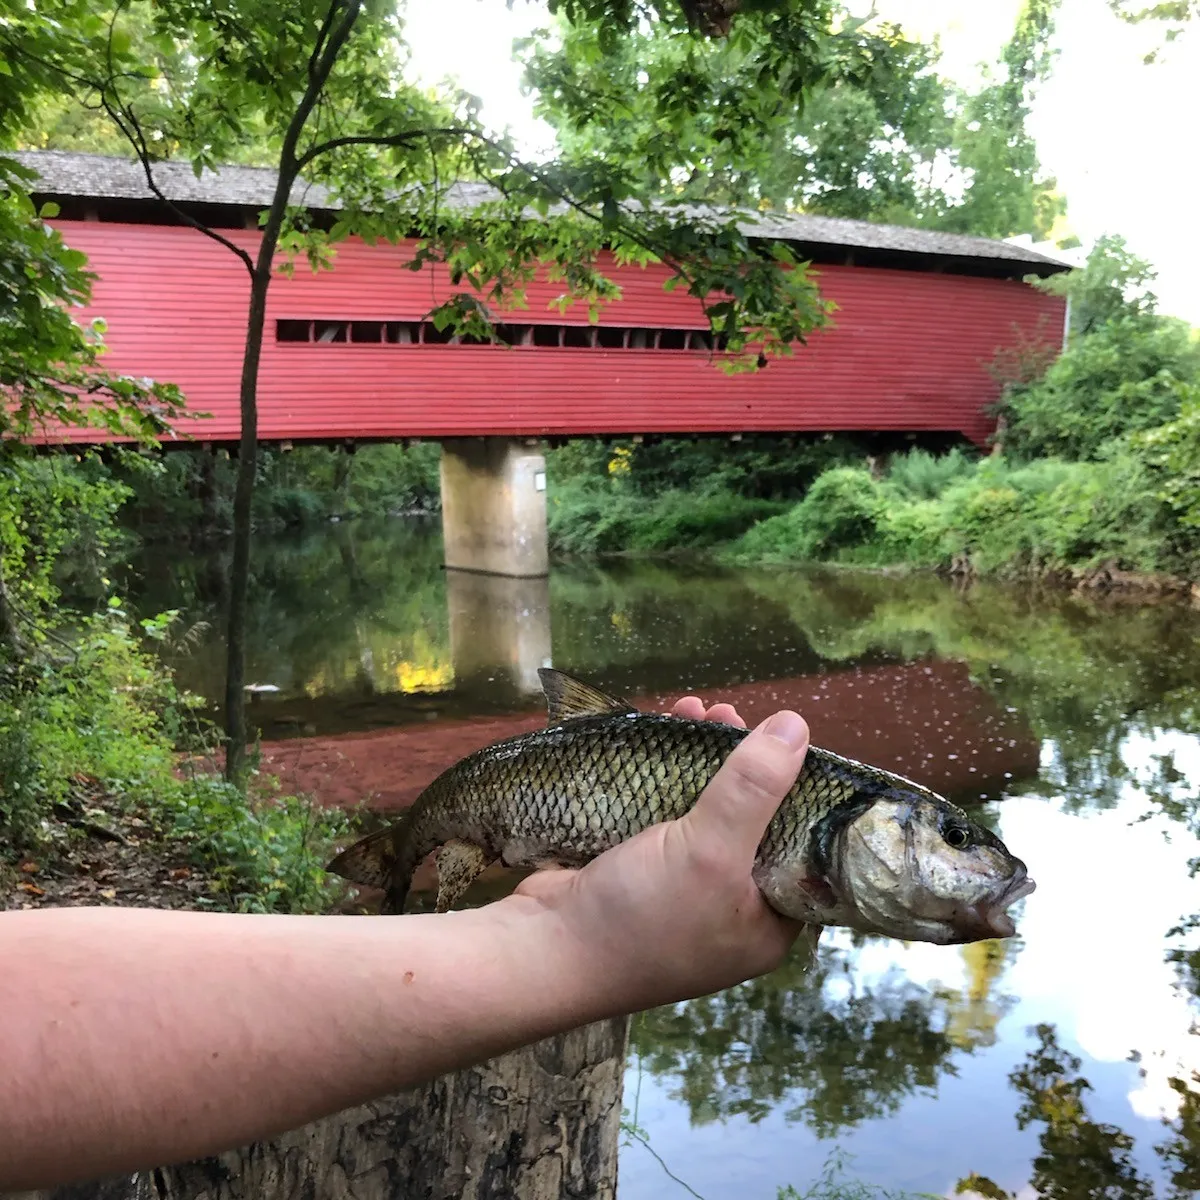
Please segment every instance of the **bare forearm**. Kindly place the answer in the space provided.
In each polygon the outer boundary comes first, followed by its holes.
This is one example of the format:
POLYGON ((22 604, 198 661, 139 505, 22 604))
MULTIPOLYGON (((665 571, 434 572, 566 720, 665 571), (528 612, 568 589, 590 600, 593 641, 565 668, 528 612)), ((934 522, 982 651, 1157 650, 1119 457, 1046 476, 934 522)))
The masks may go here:
POLYGON ((5 915, 0 921, 0 1074, 0 1191, 175 1161, 258 1139, 602 1016, 611 1009, 553 918, 535 902, 515 898, 479 911, 399 919, 258 917, 111 909, 80 909, 5 915))

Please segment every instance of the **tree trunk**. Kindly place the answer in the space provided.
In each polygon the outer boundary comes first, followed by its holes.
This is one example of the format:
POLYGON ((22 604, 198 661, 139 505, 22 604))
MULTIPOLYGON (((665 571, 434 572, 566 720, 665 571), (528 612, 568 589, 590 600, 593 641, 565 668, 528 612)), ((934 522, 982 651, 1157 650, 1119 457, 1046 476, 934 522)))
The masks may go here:
POLYGON ((30 1194, 20 1200, 306 1200, 615 1200, 627 1018, 617 1018, 580 1029, 442 1078, 429 1085, 344 1112, 277 1138, 216 1157, 100 1183, 30 1194))
POLYGON ((265 230, 252 280, 245 349, 240 389, 240 411, 241 425, 233 513, 232 548, 228 594, 225 717, 226 746, 225 779, 239 784, 245 775, 247 738, 244 683, 253 494, 257 467, 257 383, 265 321, 265 311, 275 245, 278 239, 279 223, 272 221, 265 230))
POLYGON ((201 506, 199 537, 202 542, 212 541, 219 530, 218 503, 219 492, 216 448, 210 445, 200 449, 199 474, 197 484, 197 497, 201 506))
POLYGON ((18 619, 12 607, 3 571, 2 563, 0 563, 0 649, 9 660, 15 663, 20 663, 27 657, 28 648, 20 630, 18 619))

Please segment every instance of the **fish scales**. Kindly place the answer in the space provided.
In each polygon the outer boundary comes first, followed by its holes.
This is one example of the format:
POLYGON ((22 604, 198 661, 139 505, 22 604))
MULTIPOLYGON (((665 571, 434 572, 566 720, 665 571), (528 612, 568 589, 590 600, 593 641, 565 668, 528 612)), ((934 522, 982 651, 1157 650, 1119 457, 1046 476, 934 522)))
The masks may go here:
MULTIPOLYGON (((552 721, 548 728, 502 741, 469 755, 439 775, 422 793, 404 820, 351 846, 329 868, 355 882, 387 889, 383 912, 401 912, 416 867, 432 851, 437 851, 439 912, 449 908, 486 866, 497 861, 513 867, 579 866, 651 825, 685 815, 748 731, 728 724, 641 712, 562 673, 542 670, 552 721)), ((759 848, 753 876, 771 906, 797 919, 928 941, 959 942, 1012 933, 1004 908, 1033 889, 1023 866, 993 834, 942 797, 898 775, 811 746, 800 773, 769 824, 759 848)))

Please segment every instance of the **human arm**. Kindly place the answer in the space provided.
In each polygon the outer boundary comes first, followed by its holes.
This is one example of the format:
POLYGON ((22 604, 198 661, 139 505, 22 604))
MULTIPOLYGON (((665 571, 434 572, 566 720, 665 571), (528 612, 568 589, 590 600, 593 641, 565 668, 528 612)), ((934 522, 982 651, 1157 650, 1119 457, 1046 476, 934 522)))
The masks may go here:
POLYGON ((770 969, 782 959, 799 929, 770 911, 749 876, 754 852, 770 817, 802 765, 808 732, 791 713, 799 741, 788 745, 762 727, 743 741, 688 817, 649 829, 578 871, 531 875, 511 897, 472 911, 382 919, 260 916, 111 909, 70 909, 0 914, 0 1190, 34 1187, 184 1159, 243 1144, 593 1020, 712 991, 770 969))

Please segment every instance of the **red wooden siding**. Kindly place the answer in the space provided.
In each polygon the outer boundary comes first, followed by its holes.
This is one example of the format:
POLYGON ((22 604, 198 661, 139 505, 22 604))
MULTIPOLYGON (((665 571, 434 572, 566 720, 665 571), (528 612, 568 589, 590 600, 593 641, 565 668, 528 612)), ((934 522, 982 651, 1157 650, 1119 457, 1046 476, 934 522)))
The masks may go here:
MULTIPOLYGON (((695 351, 437 345, 276 343, 276 320, 418 320, 451 292, 444 274, 403 269, 412 249, 351 243, 339 246, 335 268, 313 276, 304 263, 272 283, 259 389, 259 433, 263 439, 379 438, 450 435, 863 430, 958 431, 982 441, 992 428, 984 410, 998 390, 984 367, 1021 334, 1057 343, 1062 333, 1063 303, 1018 281, 832 265, 820 268, 821 291, 839 305, 831 326, 814 334, 808 345, 754 374, 729 376, 695 351)), ((248 288, 247 271, 229 251, 191 230, 168 226, 58 221, 67 242, 87 253, 98 278, 88 316, 106 318, 109 369, 178 383, 194 411, 213 413, 213 419, 186 421, 186 431, 204 440, 229 441, 238 437, 238 386, 248 288)), ((601 312, 602 325, 701 328, 705 323, 694 299, 661 290, 666 268, 622 268, 616 273, 624 298, 601 312)), ((529 289, 528 308, 508 315, 520 323, 587 324, 587 311, 577 305, 562 315, 549 305, 561 287, 543 280, 529 289)), ((252 251, 258 234, 231 230, 229 237, 252 251)))

